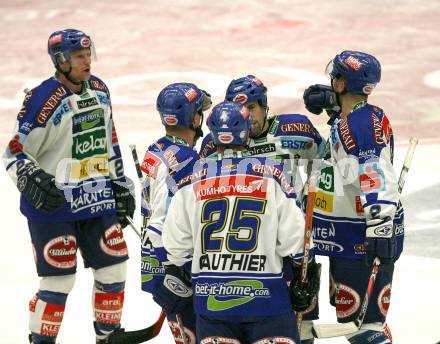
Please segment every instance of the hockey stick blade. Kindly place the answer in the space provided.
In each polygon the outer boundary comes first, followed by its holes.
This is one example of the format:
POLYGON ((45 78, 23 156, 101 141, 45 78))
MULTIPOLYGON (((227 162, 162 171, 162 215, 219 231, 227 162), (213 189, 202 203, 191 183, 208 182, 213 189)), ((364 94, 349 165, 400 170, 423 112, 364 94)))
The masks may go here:
POLYGON ((145 342, 152 339, 158 335, 161 329, 166 316, 165 312, 162 310, 158 319, 154 324, 146 328, 140 330, 128 331, 118 331, 111 333, 107 339, 106 338, 106 343, 111 344, 137 344, 145 342))
POLYGON ((328 338, 348 335, 358 330, 358 328, 354 322, 347 323, 327 324, 313 324, 312 332, 315 338, 328 338))

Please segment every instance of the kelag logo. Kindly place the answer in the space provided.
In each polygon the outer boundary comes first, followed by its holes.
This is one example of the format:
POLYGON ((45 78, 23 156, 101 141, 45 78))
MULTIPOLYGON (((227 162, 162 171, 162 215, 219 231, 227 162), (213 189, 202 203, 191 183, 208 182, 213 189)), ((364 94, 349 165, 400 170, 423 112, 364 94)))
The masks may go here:
POLYGON ((227 283, 203 284, 195 284, 195 294, 198 296, 208 296, 207 305, 207 309, 211 311, 222 311, 236 307, 247 303, 258 297, 270 297, 270 289, 264 288, 264 284, 260 281, 254 280, 238 280, 236 281, 231 281, 227 283))

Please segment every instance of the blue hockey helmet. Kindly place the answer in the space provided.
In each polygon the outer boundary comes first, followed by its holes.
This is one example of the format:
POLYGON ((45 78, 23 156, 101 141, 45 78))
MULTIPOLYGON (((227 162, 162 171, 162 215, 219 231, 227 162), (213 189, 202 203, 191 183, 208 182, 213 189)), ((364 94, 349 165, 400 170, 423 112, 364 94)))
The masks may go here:
POLYGON ((345 81, 345 87, 347 92, 365 95, 369 95, 381 78, 381 67, 379 61, 373 56, 362 52, 346 50, 336 56, 328 64, 326 68, 326 74, 330 75, 331 79, 336 79, 342 76, 345 81))
POLYGON ((70 52, 86 48, 90 48, 91 52, 93 58, 97 57, 96 56, 92 40, 91 40, 90 36, 79 30, 73 29, 64 29, 66 30, 57 31, 51 34, 48 40, 48 53, 50 56, 55 67, 57 67, 60 62, 62 63, 70 61, 70 52))
POLYGON ((248 102, 257 101, 259 105, 265 108, 267 107, 267 89, 264 85, 261 80, 256 77, 252 75, 247 75, 247 76, 232 80, 229 85, 226 92, 225 99, 227 101, 232 101, 244 104, 248 102))
POLYGON ((226 144, 235 145, 247 145, 249 134, 252 123, 252 116, 249 110, 242 104, 229 101, 225 101, 216 105, 212 110, 207 120, 207 125, 213 138, 214 143, 218 145, 226 144))
POLYGON ((159 94, 156 103, 156 108, 160 115, 163 125, 190 128, 193 126, 193 120, 195 114, 205 109, 203 106, 206 92, 200 89, 195 85, 191 83, 174 83, 165 87, 159 94))

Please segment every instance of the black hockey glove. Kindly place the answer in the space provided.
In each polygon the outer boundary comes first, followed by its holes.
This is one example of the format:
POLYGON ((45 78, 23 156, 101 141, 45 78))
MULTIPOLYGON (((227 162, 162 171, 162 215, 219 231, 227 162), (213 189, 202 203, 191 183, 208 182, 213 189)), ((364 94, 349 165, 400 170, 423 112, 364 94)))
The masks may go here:
POLYGON ((364 244, 366 262, 367 266, 371 267, 375 258, 378 257, 382 264, 389 264, 395 261, 397 254, 397 244, 393 229, 393 224, 392 220, 386 219, 374 225, 367 225, 366 236, 364 244))
POLYGON ((134 185, 132 180, 125 176, 126 182, 120 182, 112 181, 112 187, 114 194, 116 209, 116 214, 119 222, 122 228, 125 228, 129 223, 125 216, 128 216, 132 218, 135 210, 135 198, 133 197, 134 191, 134 185))
POLYGON ((18 189, 31 205, 38 209, 48 213, 52 213, 63 206, 65 198, 63 191, 59 189, 55 184, 55 179, 53 175, 47 173, 42 169, 33 163, 28 163, 18 169, 17 176, 18 176, 17 185, 18 189))
POLYGON ((304 92, 303 97, 304 103, 307 110, 317 115, 321 114, 322 110, 326 110, 327 114, 332 118, 338 116, 340 113, 340 107, 337 102, 336 94, 333 90, 331 86, 317 84, 308 87, 304 92))
POLYGON ((305 286, 303 287, 300 286, 300 280, 301 270, 300 266, 294 265, 294 269, 295 281, 290 286, 291 301, 293 308, 296 312, 302 312, 311 306, 314 301, 318 296, 320 285, 321 264, 317 263, 314 260, 308 264, 307 275, 308 280, 305 286))
POLYGON ((162 307, 167 314, 181 313, 192 301, 191 277, 189 273, 180 267, 173 265, 165 265, 165 277, 162 285, 160 285, 153 296, 154 301, 162 307))
POLYGON ((202 89, 203 97, 203 101, 201 110, 204 111, 208 110, 211 106, 212 104, 211 95, 207 92, 203 90, 202 89))

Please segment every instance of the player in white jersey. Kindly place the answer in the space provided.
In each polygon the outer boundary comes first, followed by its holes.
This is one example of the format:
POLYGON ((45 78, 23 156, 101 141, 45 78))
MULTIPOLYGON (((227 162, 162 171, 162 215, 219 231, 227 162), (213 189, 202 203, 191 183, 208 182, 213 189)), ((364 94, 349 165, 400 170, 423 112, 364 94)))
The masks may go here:
POLYGON ((352 344, 379 344, 391 343, 391 334, 385 322, 391 295, 391 286, 395 261, 401 253, 403 244, 403 209, 400 204, 397 180, 393 166, 394 137, 389 120, 382 109, 367 102, 369 96, 381 78, 381 67, 379 61, 372 55, 355 51, 343 51, 330 62, 327 68, 333 86, 315 85, 306 90, 304 97, 306 106, 311 112, 320 113, 324 109, 330 109, 331 123, 330 137, 328 141, 328 156, 321 171, 321 176, 314 206, 313 225, 316 254, 330 256, 330 270, 333 282, 331 299, 336 308, 337 320, 344 323, 357 319, 367 287, 372 265, 376 257, 380 259, 379 270, 361 329, 347 337, 352 344))
MULTIPOLYGON (((320 158, 325 146, 325 141, 307 117, 301 114, 283 114, 269 117, 269 107, 267 99, 267 88, 260 79, 252 75, 248 75, 231 81, 226 91, 225 100, 237 102, 246 106, 252 114, 253 120, 250 132, 250 137, 246 154, 258 157, 266 157, 278 160, 283 163, 284 168, 288 169, 287 174, 292 180, 292 184, 298 194, 301 192, 303 184, 298 170, 299 166, 307 166, 309 172, 313 159, 320 158)), ((202 158, 216 155, 216 146, 210 133, 204 139, 199 153, 202 158)), ((286 280, 291 281, 298 270, 292 270, 292 262, 290 258, 286 258, 284 264, 284 273, 286 280)), ((310 270, 309 276, 315 276, 315 285, 319 285, 319 276, 316 264, 312 262, 308 265, 310 270)), ((302 328, 311 328, 311 322, 308 318, 309 314, 314 311, 314 306, 305 310, 302 328)), ((303 344, 309 344, 313 342, 313 338, 311 334, 305 338, 301 338, 303 344)))
POLYGON ((41 278, 38 291, 29 304, 30 317, 29 328, 31 332, 29 339, 34 343, 55 343, 62 320, 67 298, 74 284, 76 268, 76 254, 80 248, 86 267, 92 267, 94 277, 93 302, 97 342, 104 342, 110 333, 119 329, 123 305, 126 273, 127 247, 122 232, 127 223, 126 216, 133 216, 135 204, 134 199, 130 192, 131 186, 126 179, 113 120, 109 92, 104 82, 91 74, 91 59, 94 52, 93 44, 89 36, 79 30, 69 29, 52 33, 48 41, 48 52, 57 71, 55 75, 27 93, 17 119, 16 129, 3 157, 7 171, 21 193, 20 210, 27 217, 38 274, 41 278))
MULTIPOLYGON (((198 159, 198 154, 193 148, 198 138, 202 137, 201 126, 203 122, 203 112, 211 106, 210 94, 191 83, 174 83, 165 87, 158 95, 156 106, 164 126, 166 135, 150 145, 145 155, 141 168, 145 177, 145 187, 142 194, 143 198, 142 213, 144 219, 143 238, 141 252, 142 266, 141 270, 142 278, 142 289, 154 295, 158 285, 162 284, 164 276, 163 264, 167 259, 161 236, 170 201, 176 189, 176 181, 193 172, 193 165, 198 159)), ((182 324, 178 325, 175 312, 168 312, 167 317, 170 328, 177 342, 181 340, 180 326, 185 333, 188 344, 195 344, 195 318, 192 304, 181 312, 182 324)))
POLYGON ((197 317, 197 331, 198 343, 210 344, 219 343, 300 343, 294 315, 290 292, 282 273, 283 258, 289 255, 299 257, 303 254, 304 234, 304 220, 292 185, 281 164, 273 160, 260 157, 249 157, 246 151, 253 116, 245 106, 232 102, 223 102, 214 107, 207 122, 218 151, 217 159, 201 160, 194 173, 176 182, 178 190, 171 201, 162 235, 169 262, 165 267, 166 273, 163 285, 158 288, 155 298, 164 308, 180 308, 193 300, 197 317), (192 281, 185 267, 190 258, 192 281))

